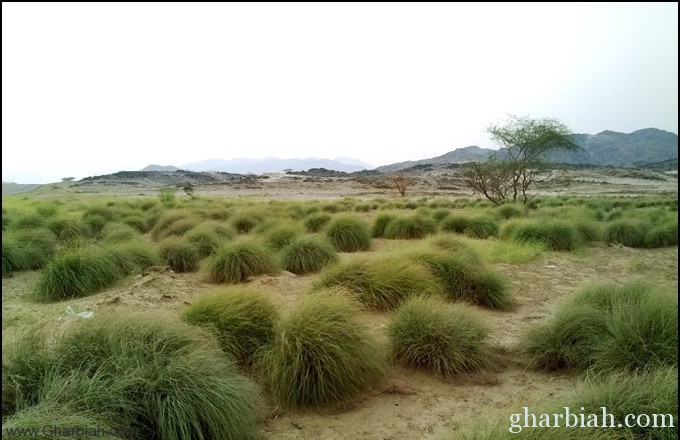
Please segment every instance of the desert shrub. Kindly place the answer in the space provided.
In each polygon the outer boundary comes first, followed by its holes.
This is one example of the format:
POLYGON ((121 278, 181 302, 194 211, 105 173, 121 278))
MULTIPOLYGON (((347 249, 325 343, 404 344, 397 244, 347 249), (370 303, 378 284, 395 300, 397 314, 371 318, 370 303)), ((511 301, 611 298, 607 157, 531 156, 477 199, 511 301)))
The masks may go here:
POLYGON ((630 220, 618 220, 610 223, 605 227, 604 236, 606 244, 619 243, 624 246, 631 247, 644 247, 646 238, 645 230, 641 224, 630 220))
POLYGON ((300 236, 301 232, 298 228, 292 225, 282 225, 274 228, 267 235, 267 243, 273 250, 280 250, 300 236))
POLYGON ((31 338, 17 341, 10 349, 8 375, 24 397, 22 410, 37 405, 67 405, 75 411, 96 411, 99 416, 130 428, 134 439, 205 439, 209 438, 240 439, 256 438, 256 422, 260 403, 257 387, 250 381, 237 373, 229 357, 223 353, 208 335, 187 325, 146 314, 127 316, 99 316, 95 319, 79 322, 50 344, 44 339, 31 338))
POLYGON ((480 369, 488 364, 489 332, 485 325, 463 304, 449 304, 441 299, 429 297, 416 297, 409 300, 399 308, 390 321, 388 333, 394 356, 398 361, 414 368, 421 368, 446 377, 480 369))
POLYGON ((201 256, 197 247, 185 238, 181 237, 169 237, 160 242, 158 246, 161 258, 168 264, 173 271, 178 272, 192 272, 197 270, 201 256))
POLYGON ((255 241, 236 241, 223 246, 213 255, 206 260, 206 266, 209 281, 217 283, 237 283, 246 281, 248 277, 262 274, 276 270, 276 263, 269 250, 261 244, 255 241))
POLYGON ((331 216, 328 214, 319 213, 310 215, 304 220, 304 225, 307 231, 311 233, 318 232, 326 226, 331 220, 331 216))
POLYGON ((279 318, 278 306, 266 292, 253 288, 237 286, 231 286, 200 295, 183 313, 183 319, 191 324, 204 326, 215 332, 223 350, 245 365, 251 365, 256 351, 273 340, 275 333, 275 326, 279 318))
POLYGON ((304 274, 316 272, 329 264, 339 260, 335 249, 327 240, 313 236, 303 236, 295 239, 284 247, 281 251, 281 255, 282 265, 285 270, 298 274, 304 274))
POLYGON ((645 242, 645 247, 652 248, 669 247, 678 245, 678 223, 677 219, 656 226, 649 230, 646 235, 645 242))
POLYGON ((584 288, 559 307, 554 316, 547 321, 530 329, 522 339, 522 350, 537 368, 546 370, 563 369, 582 371, 588 369, 611 371, 619 370, 638 371, 668 365, 677 365, 678 347, 678 307, 677 296, 655 290, 652 286, 642 283, 629 283, 619 286, 606 284, 596 285, 584 288))
POLYGON ((516 220, 506 223, 501 231, 501 238, 509 238, 521 242, 530 242, 542 244, 549 249, 559 251, 569 251, 574 250, 582 245, 582 239, 578 229, 573 223, 561 220, 547 220, 543 221, 535 220, 516 220))
POLYGON ((385 230, 388 224, 398 217, 393 214, 385 213, 377 216, 374 221, 371 232, 372 237, 381 238, 385 236, 385 230))
POLYGON ((107 223, 101 231, 102 239, 107 242, 118 242, 130 240, 137 238, 141 238, 139 232, 132 227, 126 224, 125 223, 107 223))
POLYGON ((405 300, 415 295, 424 294, 437 294, 442 291, 436 279, 424 266, 402 258, 383 258, 369 260, 357 259, 345 262, 325 269, 313 287, 314 291, 332 287, 338 287, 348 292, 363 305, 376 310, 386 310, 396 308, 405 300))
POLYGON ((282 405, 292 407, 320 406, 351 398, 379 385, 388 374, 388 366, 382 350, 364 326, 356 319, 357 309, 337 292, 305 296, 292 311, 280 321, 273 344, 264 350, 259 362, 259 369, 267 386, 282 405))
POLYGON ((496 213, 503 219, 508 219, 526 216, 523 208, 515 204, 507 203, 502 205, 496 208, 496 213))
POLYGON ((35 293, 36 299, 44 301, 59 300, 83 296, 93 293, 109 286, 121 277, 119 269, 108 253, 99 249, 87 248, 76 248, 67 250, 57 254, 42 270, 35 287, 35 293))
POLYGON ((416 216, 400 217, 396 218, 388 223, 384 230, 384 237, 390 239, 419 239, 436 232, 436 223, 432 220, 426 217, 415 215, 416 216))
POLYGON ((185 233, 184 237, 187 241, 195 246, 201 258, 202 257, 206 257, 214 253, 219 247, 223 240, 213 228, 205 224, 200 224, 185 233))
POLYGON ((369 250, 371 243, 371 234, 364 222, 357 218, 345 216, 347 217, 337 217, 331 222, 326 231, 326 234, 330 241, 336 248, 339 252, 352 252, 369 250))
POLYGON ((455 301, 463 300, 473 304, 491 308, 508 309, 512 307, 514 303, 507 289, 507 281, 501 276, 481 265, 475 257, 471 257, 465 252, 455 252, 453 253, 422 253, 415 256, 416 260, 424 263, 439 280, 448 299, 455 301))

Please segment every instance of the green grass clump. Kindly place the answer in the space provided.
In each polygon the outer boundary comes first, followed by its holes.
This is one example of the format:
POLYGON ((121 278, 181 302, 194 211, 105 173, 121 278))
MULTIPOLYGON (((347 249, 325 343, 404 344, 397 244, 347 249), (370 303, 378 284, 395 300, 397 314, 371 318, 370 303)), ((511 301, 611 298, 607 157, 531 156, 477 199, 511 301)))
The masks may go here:
POLYGON ((500 206, 496 209, 496 213, 503 219, 509 219, 513 218, 524 217, 525 213, 524 209, 516 204, 507 203, 500 206))
POLYGON ((200 252, 196 246, 185 238, 181 237, 168 237, 159 243, 158 247, 161 257, 170 267, 175 272, 192 272, 197 270, 201 256, 200 252))
POLYGON ((110 243, 121 242, 136 239, 142 239, 138 231, 132 227, 124 223, 114 222, 116 223, 107 223, 101 231, 101 235, 103 240, 110 243))
POLYGON ((637 248, 645 246, 646 236, 645 230, 642 224, 629 220, 622 219, 611 222, 605 228, 604 234, 605 242, 608 244, 618 243, 624 246, 637 248))
POLYGON ((638 371, 670 365, 677 365, 678 347, 678 308, 677 295, 658 291, 651 286, 643 283, 634 282, 619 286, 607 284, 595 285, 583 289, 559 307, 551 319, 530 329, 522 339, 521 350, 535 367, 545 370, 556 370, 561 369, 582 371, 589 369, 600 371, 638 371))
POLYGON ((483 239, 498 235, 500 227, 497 221, 492 217, 479 215, 481 216, 474 216, 469 218, 469 223, 462 233, 471 237, 483 239))
POLYGON ((195 246, 201 258, 202 257, 207 257, 215 252, 223 241, 223 239, 210 225, 200 224, 185 233, 184 238, 189 242, 195 246))
POLYGON ((441 224, 441 231, 463 234, 465 230, 470 224, 470 219, 468 216, 458 215, 452 215, 444 219, 441 224))
POLYGON ((282 225, 275 228, 268 232, 267 240, 267 244, 273 249, 277 251, 280 250, 300 236, 301 232, 298 228, 292 225, 282 225))
POLYGON ((501 231, 501 238, 512 239, 519 242, 528 243, 538 243, 544 245, 546 248, 557 251, 569 251, 574 250, 582 246, 583 240, 578 228, 571 221, 547 219, 549 220, 517 220, 506 223, 501 231))
POLYGON ((384 237, 390 239, 420 239, 436 232, 437 227, 435 222, 429 218, 417 215, 414 216, 400 217, 394 219, 388 223, 384 230, 384 237))
POLYGON ((261 223, 261 218, 257 216, 250 214, 246 213, 242 213, 233 217, 231 221, 231 226, 240 234, 246 234, 253 230, 257 226, 261 223))
POLYGON ((160 256, 156 248, 146 241, 131 241, 127 242, 110 244, 103 248, 102 250, 117 268, 120 274, 124 276, 139 272, 151 266, 160 264, 161 260, 160 256))
POLYGON ((2 238, 3 268, 6 266, 9 271, 15 271, 32 270, 42 268, 48 263, 55 253, 57 249, 57 241, 53 233, 46 229, 24 229, 26 230, 10 231, 4 233, 2 238))
POLYGON ((326 234, 330 241, 336 248, 339 252, 352 252, 369 250, 371 245, 371 234, 364 222, 357 218, 346 216, 336 218, 331 222, 326 231, 326 234))
POLYGON ((121 277, 120 269, 108 253, 99 249, 87 248, 77 248, 64 251, 56 255, 41 271, 35 290, 36 299, 43 301, 61 300, 71 298, 85 296, 110 286, 121 277))
POLYGON ((369 308, 379 310, 387 310, 396 308, 405 300, 415 295, 437 294, 441 292, 441 287, 434 276, 423 266, 407 259, 384 257, 370 260, 362 259, 357 259, 345 262, 328 268, 322 272, 319 279, 313 288, 317 290, 330 287, 338 287, 348 292, 358 301, 369 308))
POLYGON ((254 241, 236 241, 228 244, 217 250, 217 252, 206 260, 206 266, 209 281, 216 283, 225 283, 229 284, 242 282, 246 281, 249 277, 267 273, 273 271, 277 268, 276 262, 271 254, 270 250, 259 243, 254 241))
POLYGON ((380 385, 388 373, 388 365, 382 350, 364 326, 356 318, 358 311, 352 304, 335 291, 304 297, 292 312, 281 320, 273 344, 264 350, 259 363, 264 382, 281 404, 288 407, 305 407, 326 405, 352 398, 380 385))
POLYGON ((256 352, 274 339, 275 327, 279 317, 278 306, 266 292, 253 288, 238 286, 232 286, 201 295, 183 312, 183 319, 191 324, 204 326, 215 332, 223 350, 245 365, 251 365, 256 352))
POLYGON ((319 213, 310 215, 304 220, 304 225, 307 231, 308 232, 312 233, 321 231, 330 221, 332 217, 328 214, 319 213))
POLYGON ((230 359, 205 332, 188 325, 146 314, 135 314, 130 316, 102 315, 90 320, 81 320, 48 344, 48 336, 37 337, 33 334, 10 345, 7 360, 7 380, 13 383, 21 397, 16 416, 31 408, 66 407, 76 413, 96 413, 99 419, 130 428, 133 439, 257 439, 256 425, 260 406, 258 387, 236 371, 230 359))
POLYGON ((147 233, 151 230, 151 226, 149 224, 147 220, 143 215, 139 214, 134 214, 128 215, 121 221, 129 226, 133 227, 134 229, 143 234, 147 233))
POLYGON ((409 300, 399 308, 390 321, 388 333, 393 349, 393 355, 400 362, 410 367, 423 369, 447 377, 480 369, 488 365, 489 332, 485 325, 463 304, 449 304, 439 298, 416 297, 409 300))
POLYGON ((678 245, 678 223, 677 218, 675 220, 664 223, 654 227, 647 232, 645 242, 645 247, 652 248, 670 247, 678 245))
POLYGON ((377 216, 374 221, 371 232, 372 237, 379 238, 385 237, 385 230, 388 224, 397 218, 397 216, 393 214, 384 213, 377 216))
POLYGON ((50 218, 46 223, 46 227, 55 234, 58 240, 63 242, 79 238, 90 237, 92 234, 92 229, 78 214, 73 213, 58 216, 54 218, 50 218))
POLYGON ((317 272, 329 264, 336 262, 338 259, 337 251, 327 240, 313 236, 304 236, 295 239, 281 250, 282 267, 286 270, 296 274, 304 274, 317 272))
POLYGON ((462 300, 480 306, 499 309, 510 309, 514 303, 508 291, 507 282, 503 277, 488 269, 480 263, 478 257, 472 256, 465 252, 439 253, 422 253, 415 256, 416 260, 424 263, 439 280, 444 289, 444 294, 452 301, 458 301, 462 300))

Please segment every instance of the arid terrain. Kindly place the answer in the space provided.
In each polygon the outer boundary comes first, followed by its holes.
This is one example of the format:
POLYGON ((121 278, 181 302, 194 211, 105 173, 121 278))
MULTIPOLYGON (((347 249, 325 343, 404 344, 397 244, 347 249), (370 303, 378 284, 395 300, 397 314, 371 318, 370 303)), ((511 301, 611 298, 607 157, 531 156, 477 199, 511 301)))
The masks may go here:
MULTIPOLYGON (((573 391, 579 379, 576 375, 530 371, 513 351, 520 337, 528 327, 549 317, 557 305, 582 286, 595 282, 621 283, 625 281, 643 279, 670 291, 678 291, 678 247, 643 249, 597 243, 574 252, 547 251, 527 262, 513 264, 485 256, 490 266, 510 280, 510 292, 516 301, 516 307, 508 311, 475 308, 474 313, 490 326, 495 364, 489 370, 452 380, 397 366, 387 383, 371 394, 335 407, 318 410, 288 410, 270 401, 262 426, 265 439, 364 439, 454 439, 458 430, 473 425, 505 420, 523 407, 557 399, 573 391)), ((21 271, 3 279, 3 348, 19 331, 42 322, 57 332, 82 318, 66 312, 68 306, 75 312, 92 311, 95 319, 116 310, 149 310, 177 316, 204 291, 213 287, 201 272, 175 273, 167 267, 152 267, 93 295, 59 302, 39 303, 26 298, 38 278, 38 271, 21 271)), ((322 177, 276 174, 211 184, 193 183, 194 196, 202 197, 251 198, 257 200, 333 200, 348 197, 364 200, 379 198, 398 200, 398 195, 386 176, 349 177, 322 177)), ((627 196, 660 194, 677 196, 677 175, 619 170, 555 170, 548 181, 539 184, 538 195, 606 195, 627 196)), ((90 184, 70 182, 41 186, 20 194, 24 198, 73 200, 98 195, 124 197, 155 196, 160 185, 103 180, 90 184)), ((251 278, 249 283, 262 286, 271 291, 284 310, 291 308, 317 278, 317 274, 297 276, 285 270, 251 278)), ((417 176, 406 194, 411 198, 425 198, 430 201, 472 195, 456 177, 439 170, 417 176)), ((386 327, 392 312, 363 311, 360 318, 380 342, 387 344, 386 327)), ((341 254, 341 259, 402 249, 409 244, 402 240, 373 239, 371 250, 363 253, 341 254)), ((8 185, 7 193, 18 192, 18 187, 8 185)), ((487 241, 475 240, 482 248, 487 241)), ((178 187, 177 196, 185 197, 178 187)), ((358 213, 368 219, 370 214, 358 213)))

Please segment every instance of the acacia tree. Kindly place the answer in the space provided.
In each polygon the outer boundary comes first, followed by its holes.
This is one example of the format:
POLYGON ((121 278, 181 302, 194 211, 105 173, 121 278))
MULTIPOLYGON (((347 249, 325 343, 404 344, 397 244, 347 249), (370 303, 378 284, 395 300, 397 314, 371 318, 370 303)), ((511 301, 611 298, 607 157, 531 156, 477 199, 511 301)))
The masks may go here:
POLYGON ((413 178, 410 176, 402 174, 396 174, 391 176, 390 175, 390 180, 395 186, 402 197, 404 197, 407 189, 413 182, 413 178))
POLYGON ((571 132, 569 128, 554 118, 546 118, 512 117, 507 123, 492 126, 487 130, 491 135, 491 139, 498 143, 503 148, 494 155, 481 167, 470 166, 464 173, 464 178, 469 187, 481 192, 494 203, 500 204, 510 199, 515 203, 520 196, 523 203, 527 203, 528 199, 527 190, 535 182, 540 171, 543 160, 546 154, 552 151, 560 149, 574 151, 580 148, 571 137, 571 132), (493 196, 492 198, 479 188, 483 186, 491 189, 487 192, 493 196), (499 187, 489 186, 491 182, 496 183, 499 187))

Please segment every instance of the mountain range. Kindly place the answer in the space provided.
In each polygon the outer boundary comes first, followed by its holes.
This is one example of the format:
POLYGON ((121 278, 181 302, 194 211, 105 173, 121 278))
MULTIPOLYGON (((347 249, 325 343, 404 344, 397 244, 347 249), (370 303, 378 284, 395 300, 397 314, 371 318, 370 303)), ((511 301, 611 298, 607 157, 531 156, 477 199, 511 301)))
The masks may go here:
MULTIPOLYGON (((626 167, 633 167, 672 161, 678 162, 678 134, 652 128, 647 128, 628 133, 605 131, 594 135, 588 134, 573 134, 573 139, 582 148, 574 152, 554 151, 546 158, 549 162, 566 164, 626 167)), ((177 167, 170 165, 149 165, 140 171, 175 171, 179 169, 198 172, 215 171, 239 174, 257 174, 286 171, 284 170, 305 171, 312 169, 324 169, 350 173, 370 169, 374 169, 371 165, 356 159, 345 157, 339 157, 332 160, 320 158, 294 159, 281 159, 274 157, 261 159, 237 158, 227 160, 211 159, 190 163, 177 167)), ((382 173, 394 172, 420 165, 445 165, 487 160, 491 154, 499 152, 498 150, 481 148, 475 145, 456 149, 437 157, 413 161, 400 162, 374 168, 382 173)))
MULTIPOLYGON (((546 157, 547 162, 577 165, 589 165, 623 167, 634 167, 670 161, 678 161, 678 135, 670 132, 653 128, 647 128, 628 133, 605 131, 594 135, 586 134, 572 134, 573 139, 582 148, 573 152, 563 151, 554 151, 546 157)), ((500 152, 497 150, 480 148, 475 145, 463 148, 459 148, 437 157, 414 161, 401 162, 383 166, 377 167, 376 170, 384 173, 395 172, 419 165, 426 165, 462 163, 487 160, 491 154, 500 152)))

